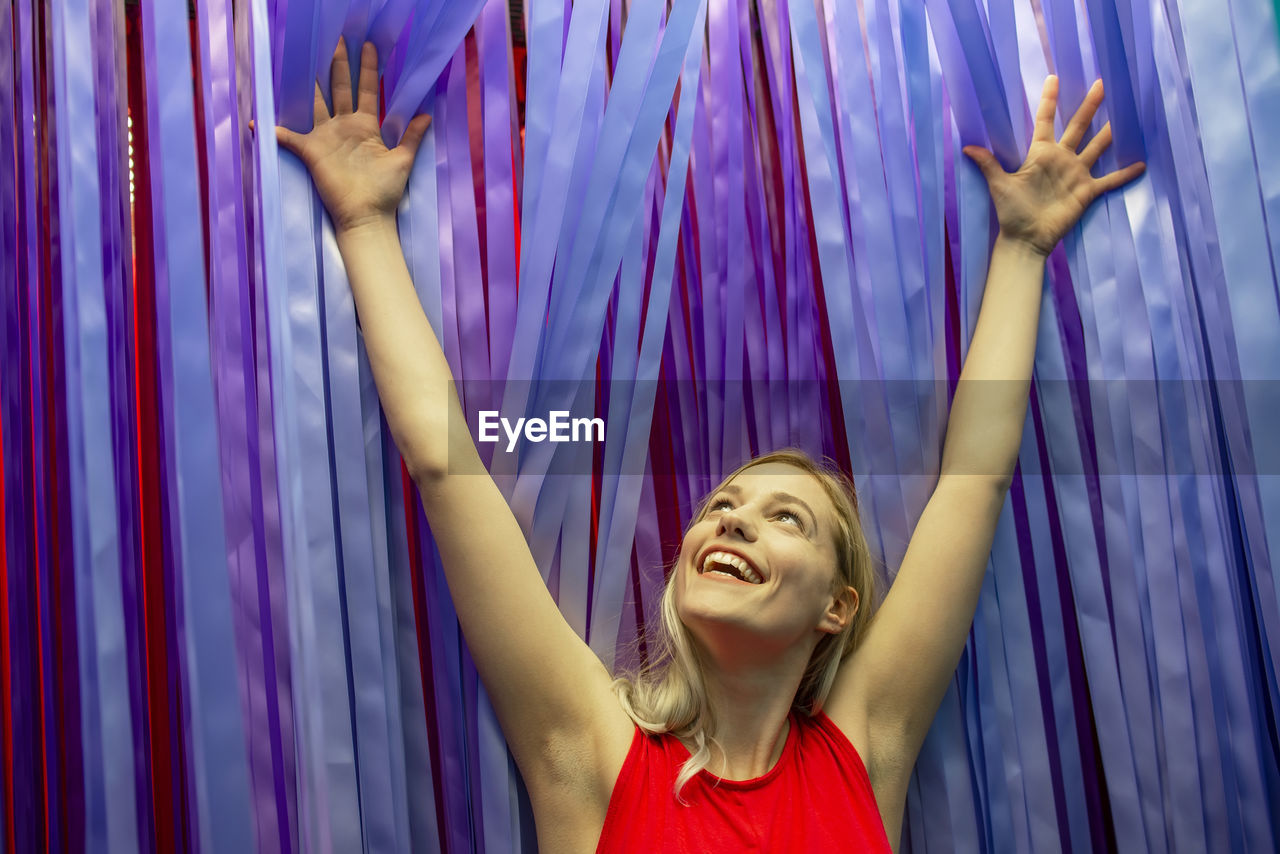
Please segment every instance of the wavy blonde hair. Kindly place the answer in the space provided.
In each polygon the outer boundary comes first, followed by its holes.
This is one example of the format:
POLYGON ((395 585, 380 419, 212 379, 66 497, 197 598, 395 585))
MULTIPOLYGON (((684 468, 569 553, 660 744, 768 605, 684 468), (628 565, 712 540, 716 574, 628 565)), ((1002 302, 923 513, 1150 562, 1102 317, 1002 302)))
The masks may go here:
MULTIPOLYGON (((680 793, 687 782, 710 763, 716 725, 708 697, 700 657, 688 628, 679 619, 674 602, 674 570, 668 576, 660 601, 660 622, 651 641, 649 661, 633 674, 620 674, 612 684, 623 708, 639 728, 651 734, 669 733, 694 744, 696 748, 680 770, 674 786, 676 798, 685 803, 680 793)), ((858 609, 841 632, 820 639, 806 668, 792 705, 796 710, 811 716, 818 713, 826 700, 843 659, 862 639, 870 622, 877 589, 873 560, 860 523, 856 490, 851 479, 827 460, 819 462, 799 449, 784 449, 749 460, 729 475, 703 499, 688 526, 702 520, 711 498, 724 486, 749 468, 770 463, 789 464, 813 476, 822 486, 833 506, 837 525, 833 536, 837 560, 832 592, 838 596, 845 587, 853 587, 858 595, 858 609)))

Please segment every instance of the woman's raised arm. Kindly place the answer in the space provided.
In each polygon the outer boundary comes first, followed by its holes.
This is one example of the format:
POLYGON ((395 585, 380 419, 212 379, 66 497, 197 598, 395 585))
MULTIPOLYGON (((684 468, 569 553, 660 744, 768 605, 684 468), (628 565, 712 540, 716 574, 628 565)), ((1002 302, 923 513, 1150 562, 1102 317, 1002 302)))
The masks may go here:
POLYGON ((1080 146, 1103 97, 1101 81, 1095 84, 1057 142, 1054 131, 1058 85, 1051 76, 1045 86, 1027 159, 1016 173, 1006 173, 988 150, 972 147, 964 149, 986 176, 1000 225, 980 312, 949 417, 940 477, 913 535, 898 574, 862 645, 847 660, 828 702, 831 717, 867 727, 869 742, 909 772, 960 656, 973 619, 997 522, 1015 467, 1028 402, 1046 257, 1097 197, 1136 178, 1145 167, 1138 163, 1096 179, 1090 171, 1112 140, 1108 124, 1081 151, 1080 146))
POLYGON ((511 510, 487 472, 466 429, 449 431, 449 423, 465 424, 447 361, 413 289, 395 226, 395 212, 429 119, 423 115, 412 120, 400 145, 389 151, 382 142, 377 121, 377 62, 373 45, 365 44, 361 59, 358 108, 354 110, 345 45, 340 44, 332 65, 333 117, 316 87, 314 131, 304 135, 277 128, 278 141, 306 163, 332 219, 354 298, 378 392, 395 440, 421 495, 464 635, 514 755, 536 799, 541 781, 577 779, 579 785, 593 785, 601 775, 609 786, 626 753, 634 730, 611 689, 611 678, 600 660, 566 623, 545 586, 511 510))

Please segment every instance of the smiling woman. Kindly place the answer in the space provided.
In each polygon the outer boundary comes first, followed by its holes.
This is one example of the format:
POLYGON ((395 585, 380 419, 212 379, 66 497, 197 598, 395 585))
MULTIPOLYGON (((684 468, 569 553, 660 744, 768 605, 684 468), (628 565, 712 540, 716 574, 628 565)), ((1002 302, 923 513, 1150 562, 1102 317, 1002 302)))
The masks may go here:
POLYGON ((422 497, 463 633, 530 794, 541 848, 550 851, 886 850, 899 837, 908 780, 927 730, 965 642, 1020 441, 1026 409, 1046 256, 1097 196, 1138 176, 1141 163, 1096 179, 1089 172, 1110 142, 1109 125, 1081 148, 1103 92, 1097 83, 1056 142, 1057 78, 1046 81, 1027 160, 1016 174, 1007 174, 986 149, 966 148, 987 178, 1000 224, 984 300, 951 412, 939 479, 884 603, 872 621, 873 566, 849 483, 798 453, 786 452, 750 460, 714 491, 686 533, 662 599, 663 635, 654 665, 632 678, 615 680, 559 612, 507 503, 483 464, 471 438, 447 428, 463 416, 449 365, 418 302, 396 231, 395 212, 429 119, 417 116, 396 149, 385 148, 375 114, 378 60, 371 44, 363 47, 358 92, 353 94, 345 46, 340 44, 332 66, 333 116, 317 85, 311 133, 278 130, 279 141, 304 161, 332 218, 387 421, 422 497))
POLYGON ((723 645, 755 648, 796 645, 797 654, 807 662, 793 692, 792 707, 808 716, 820 712, 843 658, 865 632, 876 596, 874 564, 859 522, 854 484, 838 470, 821 466, 800 450, 784 450, 758 457, 738 468, 705 500, 686 533, 677 562, 662 593, 660 632, 650 664, 638 673, 614 682, 623 707, 639 728, 654 734, 669 733, 694 747, 674 781, 676 796, 701 769, 728 761, 722 750, 714 750, 716 728, 706 671, 707 657, 697 651, 723 645), (725 552, 743 563, 750 574, 760 578, 759 590, 727 590, 708 564, 725 552), (800 628, 767 624, 770 617, 801 622, 800 628), (820 635, 809 630, 821 620, 820 635), (815 605, 824 613, 814 618, 815 605))
POLYGON ((455 852, 527 854, 540 850, 839 850, 886 841, 907 851, 1280 851, 1280 453, 1280 158, 1259 156, 1280 133, 1280 0, 989 0, 58 0, 0 4, 0 625, 0 850, 455 852), (856 477, 859 503, 796 460, 755 461, 702 501, 743 459, 794 445, 856 477), (848 533, 865 535, 886 592, 846 578, 848 533), (1093 207, 1045 265, 1043 257, 1075 216, 1140 158, 1152 174, 1093 207), (377 71, 351 80, 338 34, 378 45, 377 71), (451 416, 450 370, 484 462, 451 416))

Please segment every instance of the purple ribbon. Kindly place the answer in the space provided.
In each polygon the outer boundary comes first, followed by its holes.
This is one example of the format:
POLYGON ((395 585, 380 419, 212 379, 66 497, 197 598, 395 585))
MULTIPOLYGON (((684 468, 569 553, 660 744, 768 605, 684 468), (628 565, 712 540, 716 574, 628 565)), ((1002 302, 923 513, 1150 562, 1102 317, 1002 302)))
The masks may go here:
MULTIPOLYGON (((145 708, 145 663, 142 633, 139 527, 133 511, 137 469, 133 439, 136 434, 133 381, 134 367, 130 289, 126 284, 130 276, 128 251, 132 240, 127 236, 127 147, 116 64, 118 22, 115 7, 95 4, 90 22, 95 43, 94 60, 100 198, 108 201, 100 210, 106 327, 111 429, 121 570, 121 599, 130 703, 133 710, 145 708)), ((150 752, 146 718, 139 714, 132 715, 134 746, 134 784, 139 827, 152 824, 151 801, 146 783, 150 752)), ((151 850, 150 840, 142 838, 144 850, 151 850)))
POLYGON ((75 510, 68 520, 73 540, 82 709, 81 728, 84 750, 86 840, 92 845, 136 849, 138 837, 132 725, 122 607, 120 562, 110 418, 108 358, 101 227, 101 209, 96 133, 71 142, 71 117, 94 115, 90 6, 82 3, 56 7, 52 14, 54 86, 53 101, 59 128, 56 156, 59 165, 58 210, 64 224, 59 234, 64 268, 69 273, 62 282, 66 382, 67 463, 75 510))
POLYGON ((287 794, 275 785, 276 745, 270 735, 280 726, 267 695, 276 687, 266 683, 263 633, 271 634, 270 612, 260 608, 266 592, 260 590, 256 563, 264 562, 260 475, 256 472, 257 398, 248 385, 256 377, 253 361, 253 318, 248 299, 250 284, 245 237, 240 225, 246 220, 238 178, 243 174, 238 106, 233 99, 235 47, 227 5, 212 2, 201 8, 200 37, 206 151, 210 160, 209 245, 213 275, 210 285, 210 325, 215 386, 219 412, 243 414, 222 419, 220 432, 223 495, 239 497, 224 503, 229 569, 235 603, 236 638, 240 648, 241 696, 249 752, 250 780, 256 836, 278 844, 289 828, 280 825, 278 804, 287 794))
POLYGON ((369 490, 364 421, 361 403, 360 357, 354 304, 330 225, 325 221, 322 238, 322 283, 319 321, 323 330, 328 417, 333 469, 331 473, 338 533, 338 592, 345 629, 344 648, 353 731, 351 737, 358 778, 360 816, 365 844, 373 851, 397 850, 407 844, 407 814, 396 812, 397 800, 404 797, 389 777, 392 751, 388 722, 388 686, 382 653, 383 624, 377 606, 377 596, 387 594, 374 573, 377 560, 385 561, 385 549, 375 557, 372 517, 377 496, 369 490))
POLYGON ((515 183, 513 148, 519 142, 512 134, 518 131, 513 120, 512 95, 508 90, 509 70, 512 60, 508 35, 507 6, 503 0, 489 0, 478 21, 481 86, 484 100, 485 240, 489 292, 498 296, 488 301, 489 381, 500 380, 492 371, 492 365, 509 366, 511 341, 515 326, 515 301, 502 296, 499 287, 514 286, 517 280, 517 260, 515 256, 515 183))
MULTIPOLYGON (((157 254, 163 253, 164 264, 156 264, 159 354, 163 377, 171 383, 163 400, 172 410, 172 434, 168 437, 171 486, 168 521, 182 580, 184 629, 191 696, 192 746, 201 847, 211 850, 249 846, 248 778, 235 657, 225 654, 235 644, 226 558, 214 399, 207 341, 209 337, 204 289, 189 287, 189 283, 202 281, 205 269, 201 230, 183 211, 183 201, 198 197, 193 107, 189 96, 155 99, 151 90, 149 124, 157 254)), ((189 65, 190 50, 185 19, 163 4, 143 4, 144 46, 152 67, 162 79, 189 65)))
MULTIPOLYGON (((425 563, 428 641, 434 684, 421 686, 425 696, 429 691, 431 708, 447 711, 427 724, 438 732, 440 752, 434 759, 433 776, 439 774, 443 796, 437 806, 436 831, 447 847, 470 847, 471 834, 465 777, 465 748, 461 697, 460 644, 456 618, 420 505, 415 509, 422 534, 420 545, 425 563), (443 786, 443 780, 453 781, 453 785, 443 786)), ((444 322, 442 300, 442 255, 445 232, 438 223, 442 207, 438 198, 439 157, 435 130, 443 123, 441 112, 445 100, 440 98, 440 110, 424 105, 437 118, 423 139, 397 219, 410 273, 426 314, 443 346, 454 339, 443 334, 448 327, 444 322), (415 235, 441 235, 441 240, 416 240, 415 235)))
MULTIPOLYGON (((586 553, 590 505, 543 477, 555 459, 535 452, 499 476, 525 474, 509 493, 568 617, 604 655, 641 623, 661 579, 648 562, 670 513, 643 455, 652 444, 678 467, 671 494, 687 508, 714 474, 751 448, 786 440, 828 450, 844 445, 860 472, 936 469, 946 401, 881 385, 886 377, 922 382, 956 369, 979 305, 993 222, 980 176, 961 159, 958 144, 990 140, 1008 166, 1027 144, 1029 103, 1047 66, 1061 74, 1064 110, 1075 106, 1098 65, 1107 81, 1119 160, 1145 151, 1153 178, 1101 204, 1053 259, 1021 476, 999 531, 973 640, 914 778, 905 835, 917 845, 1098 846, 1107 840, 1100 767, 1117 845, 1162 848, 1173 837, 1206 847, 1273 847, 1264 723, 1276 703, 1277 588, 1267 545, 1277 527, 1270 483, 1239 475, 1203 484, 1183 474, 1149 480, 1115 476, 1193 460, 1211 472, 1256 472, 1271 401, 1244 384, 1204 387, 1172 401, 1135 380, 1243 376, 1273 361, 1276 172, 1258 144, 1271 128, 1275 24, 1262 0, 1239 0, 1209 21, 1201 9, 1089 3, 1087 18, 1064 0, 1042 2, 1052 62, 1045 59, 1031 8, 1005 1, 867 2, 860 13, 827 2, 822 24, 805 4, 718 2, 712 9, 710 54, 675 52, 678 4, 660 36, 662 9, 633 7, 624 32, 619 1, 565 4, 531 6, 526 165, 513 146, 504 4, 294 2, 275 9, 285 112, 310 106, 311 79, 337 29, 377 40, 398 116, 441 92, 439 109, 400 217, 406 252, 425 307, 460 378, 503 381, 515 415, 551 398, 545 379, 579 378, 598 362, 604 377, 675 380, 656 397, 615 384, 597 399, 624 427, 602 452, 600 535, 595 556, 586 553), (682 69, 685 78, 665 181, 651 154, 671 104, 643 100, 682 69), (864 385, 840 389, 844 433, 829 420, 796 417, 824 405, 816 383, 827 378, 864 385), (471 81, 459 45, 466 15, 481 14, 471 81), (513 300, 515 204, 523 212, 520 303, 513 300), (466 106, 478 94, 485 124, 474 146, 466 106), (772 405, 769 381, 788 380, 787 407, 772 405), (764 66, 748 73, 758 17, 764 66), (639 490, 615 478, 647 470, 639 490), (744 400, 732 396, 737 378, 753 382, 744 400), (650 441, 655 417, 676 426, 650 441), (746 138, 772 120, 773 138, 746 138)), ((244 413, 246 432, 220 437, 280 472, 261 476, 266 506, 279 499, 283 520, 251 520, 260 568, 251 597, 282 631, 283 567, 291 574, 298 681, 290 684, 284 652, 256 652, 280 667, 245 673, 278 703, 250 702, 256 779, 260 799, 268 778, 287 803, 274 820, 282 835, 301 805, 302 847, 339 847, 357 828, 351 810, 371 803, 369 844, 514 847, 521 835, 505 753, 467 660, 436 567, 428 572, 430 696, 421 692, 404 557, 380 494, 398 494, 398 469, 378 452, 370 386, 348 334, 338 277, 325 275, 327 323, 297 331, 285 324, 275 160, 263 168, 260 265, 269 305, 272 409, 244 413), (346 586, 298 578, 311 534, 328 539, 346 586), (349 643, 314 637, 301 615, 306 609, 348 619, 349 643), (322 752, 358 747, 358 789, 342 788, 322 752), (299 688, 302 796, 293 795, 289 685, 299 688), (294 374, 317 366, 318 397, 301 400, 294 374), (356 588, 358 554, 372 554, 367 590, 356 588), (303 443, 310 443, 324 472, 302 472, 303 443), (398 767, 394 738, 417 749, 398 767), (356 737, 334 723, 354 709, 356 737), (382 696, 367 706, 357 685, 382 696)), ((895 566, 924 493, 893 475, 864 479, 866 528, 877 552, 895 566)), ((291 248, 313 258, 314 219, 306 215, 291 248)), ((252 466, 224 474, 223 495, 254 482, 252 466)), ((250 364, 247 339, 220 354, 250 364)))
POLYGON ((398 142, 408 123, 417 112, 437 79, 480 12, 485 0, 441 0, 420 5, 415 14, 405 61, 409 70, 398 79, 388 95, 386 115, 383 124, 383 136, 389 142, 398 142))
MULTIPOLYGON (((0 68, 0 115, 4 116, 0 136, 0 149, 5 161, 0 170, 0 282, 0 352, 4 360, 0 375, 0 452, 4 452, 3 514, 0 518, 5 549, 0 558, 9 570, 0 598, 9 616, 5 642, 9 648, 9 697, 40 696, 40 703, 17 701, 9 707, 10 729, 5 734, 12 748, 10 775, 16 786, 6 794, 13 803, 13 837, 16 847, 36 848, 38 829, 36 817, 43 807, 43 794, 38 787, 46 772, 40 760, 40 710, 45 692, 43 675, 35 668, 41 638, 35 630, 29 603, 41 604, 35 599, 34 549, 29 544, 31 524, 25 499, 30 495, 28 469, 33 452, 25 426, 25 409, 27 361, 23 352, 23 318, 30 311, 24 303, 25 277, 20 274, 19 198, 26 182, 19 178, 21 150, 14 131, 19 126, 23 137, 33 136, 33 120, 15 110, 15 63, 7 61, 0 68)), ((0 11, 0 40, 13 45, 14 24, 12 7, 0 11)), ((31 69, 20 65, 17 72, 24 78, 31 74, 31 69)))
MULTIPOLYGON (((663 318, 669 309, 677 240, 684 201, 695 106, 700 84, 702 44, 698 38, 690 38, 687 47, 671 158, 661 215, 661 223, 640 344, 634 372, 627 372, 635 390, 628 408, 624 441, 607 446, 600 531, 595 563, 597 567, 621 566, 625 555, 632 551, 632 531, 639 546, 640 493, 634 489, 631 475, 639 470, 638 463, 648 447, 666 323, 663 318), (611 482, 609 475, 622 476, 611 482)), ((613 656, 614 645, 630 636, 617 633, 611 638, 603 628, 623 606, 625 576, 620 573, 601 574, 593 591, 591 636, 594 647, 606 662, 613 656)), ((705 30, 706 2, 700 3, 692 32, 701 33, 705 30)), ((621 406, 616 421, 611 411, 610 422, 621 423, 621 406)), ((638 264, 624 266, 624 270, 639 269, 638 264)))
MULTIPOLYGON (((251 306, 252 337, 244 333, 244 344, 252 347, 255 390, 252 407, 256 417, 248 419, 250 473, 260 495, 260 513, 254 513, 254 535, 258 543, 255 579, 241 578, 246 595, 251 586, 256 591, 258 622, 261 632, 263 698, 266 705, 266 748, 250 741, 251 761, 260 761, 261 750, 269 751, 280 850, 290 852, 298 847, 297 793, 288 644, 279 642, 280 634, 288 635, 287 600, 283 576, 284 548, 274 440, 270 348, 268 337, 266 278, 269 259, 267 242, 273 230, 262 217, 269 204, 278 203, 278 186, 262 181, 261 151, 247 134, 240 137, 242 170, 249 235, 245 249, 252 276, 251 306)), ((254 73, 254 68, 266 68, 256 54, 255 35, 260 41, 265 33, 253 19, 259 11, 243 3, 235 7, 236 78, 249 81, 254 85, 237 87, 238 115, 263 115, 255 105, 268 75, 254 73)), ((269 826, 271 819, 258 818, 269 826)))

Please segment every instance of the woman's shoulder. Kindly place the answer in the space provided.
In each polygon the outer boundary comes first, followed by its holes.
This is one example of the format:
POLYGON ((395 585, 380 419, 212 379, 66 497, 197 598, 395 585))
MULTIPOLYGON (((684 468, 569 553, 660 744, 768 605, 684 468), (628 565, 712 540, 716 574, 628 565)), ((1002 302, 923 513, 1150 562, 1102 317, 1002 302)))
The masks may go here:
POLYGON ((869 770, 863 750, 859 749, 853 738, 824 711, 820 710, 813 715, 795 714, 798 725, 797 753, 801 762, 805 762, 809 755, 815 752, 827 753, 834 759, 854 771, 856 776, 869 782, 869 770))

